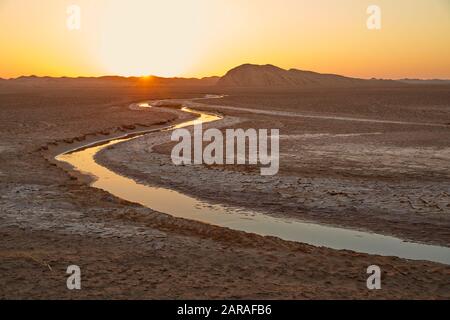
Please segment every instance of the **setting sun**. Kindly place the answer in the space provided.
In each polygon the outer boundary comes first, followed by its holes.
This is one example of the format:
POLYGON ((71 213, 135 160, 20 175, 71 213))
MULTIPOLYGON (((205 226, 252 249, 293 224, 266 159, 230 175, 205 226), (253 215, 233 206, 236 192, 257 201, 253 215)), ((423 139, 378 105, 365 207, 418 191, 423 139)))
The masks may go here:
POLYGON ((198 17, 203 17, 202 8, 199 2, 162 1, 157 3, 150 1, 141 2, 138 6, 131 7, 122 1, 112 1, 105 9, 100 26, 100 60, 108 73, 128 76, 135 75, 147 75, 152 74, 160 76, 175 76, 185 74, 189 69, 202 48, 201 42, 206 42, 207 30, 206 26, 200 23, 198 17))

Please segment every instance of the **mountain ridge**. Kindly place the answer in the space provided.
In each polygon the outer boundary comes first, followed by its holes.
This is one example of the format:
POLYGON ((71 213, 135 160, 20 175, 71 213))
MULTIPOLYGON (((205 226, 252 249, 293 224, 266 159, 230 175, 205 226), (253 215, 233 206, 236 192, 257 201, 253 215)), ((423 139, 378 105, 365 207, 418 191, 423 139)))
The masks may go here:
POLYGON ((217 86, 233 88, 241 87, 250 88, 266 88, 270 87, 275 88, 289 88, 312 87, 328 87, 345 86, 362 85, 389 84, 395 82, 392 80, 364 79, 348 77, 336 74, 327 74, 310 71, 301 70, 293 68, 289 69, 284 69, 270 64, 262 65, 250 64, 246 63, 230 70, 222 77, 218 81, 217 86))
POLYGON ((59 86, 141 86, 145 85, 152 86, 200 86, 213 85, 218 81, 219 77, 187 78, 178 77, 168 78, 155 76, 139 77, 131 76, 133 77, 113 76, 109 75, 105 76, 93 77, 82 76, 78 77, 61 77, 39 76, 32 75, 30 76, 22 76, 10 79, 0 79, 0 83, 24 86, 38 87, 50 85, 59 86))
POLYGON ((292 89, 316 87, 340 87, 363 86, 394 85, 433 84, 440 84, 445 85, 450 84, 450 80, 432 79, 400 79, 396 80, 384 79, 365 79, 349 77, 337 74, 318 72, 293 68, 286 69, 270 64, 261 65, 246 63, 230 69, 223 77, 214 76, 199 78, 192 78, 175 77, 169 78, 156 76, 140 77, 133 76, 128 77, 109 75, 94 77, 85 76, 73 77, 58 77, 30 75, 7 79, 0 78, 0 85, 14 85, 32 87, 54 86, 58 87, 97 86, 212 86, 225 89, 254 88, 292 89))

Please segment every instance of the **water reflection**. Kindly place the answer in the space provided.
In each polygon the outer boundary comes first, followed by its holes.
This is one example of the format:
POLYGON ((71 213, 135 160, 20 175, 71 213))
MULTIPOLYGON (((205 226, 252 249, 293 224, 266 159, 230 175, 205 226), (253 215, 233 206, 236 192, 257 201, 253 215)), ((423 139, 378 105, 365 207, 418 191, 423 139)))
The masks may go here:
POLYGON ((149 103, 145 102, 141 103, 140 104, 139 102, 138 107, 143 108, 150 108, 151 106, 149 103))
MULTIPOLYGON (((96 177, 92 186, 106 191, 120 198, 143 205, 154 210, 175 216, 238 230, 264 235, 276 236, 283 239, 305 243, 317 246, 323 246, 336 249, 346 249, 360 252, 420 260, 427 260, 450 264, 450 248, 437 246, 406 242, 394 237, 303 222, 298 220, 277 218, 243 208, 232 208, 220 205, 213 205, 170 189, 150 186, 137 183, 133 180, 120 175, 100 165, 94 161, 94 156, 101 150, 108 147, 137 137, 112 140, 100 145, 85 148, 78 151, 59 155, 55 159, 67 162, 80 172, 96 177)), ((170 127, 170 129, 190 126, 198 122, 204 123, 219 120, 219 116, 191 110, 183 107, 183 111, 199 114, 199 118, 170 127)))

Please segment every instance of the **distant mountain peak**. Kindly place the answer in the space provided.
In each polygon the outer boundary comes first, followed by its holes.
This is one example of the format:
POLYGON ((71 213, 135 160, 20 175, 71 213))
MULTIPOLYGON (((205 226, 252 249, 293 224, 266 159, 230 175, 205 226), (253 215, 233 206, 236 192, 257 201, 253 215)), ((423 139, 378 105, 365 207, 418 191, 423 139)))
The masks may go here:
POLYGON ((367 80, 352 78, 334 74, 323 74, 311 71, 305 71, 292 68, 288 70, 269 64, 261 65, 251 64, 247 63, 236 67, 227 72, 218 82, 219 86, 239 88, 244 88, 255 87, 262 88, 290 88, 313 87, 335 87, 361 85, 371 85, 380 81, 367 80))

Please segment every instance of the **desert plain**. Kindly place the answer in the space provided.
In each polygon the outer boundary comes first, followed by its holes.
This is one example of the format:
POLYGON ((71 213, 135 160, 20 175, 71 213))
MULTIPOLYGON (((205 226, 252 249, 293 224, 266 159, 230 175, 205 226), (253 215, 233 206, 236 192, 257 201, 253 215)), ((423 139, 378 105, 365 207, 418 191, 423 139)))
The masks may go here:
POLYGON ((0 87, 0 297, 4 299, 139 299, 450 299, 450 266, 435 262, 410 260, 320 247, 238 231, 171 216, 118 198, 104 191, 89 186, 89 180, 52 160, 59 153, 87 142, 110 138, 127 132, 160 128, 180 121, 177 114, 164 107, 135 110, 129 106, 140 101, 164 99, 190 99, 212 94, 224 94, 224 98, 198 101, 195 105, 196 109, 223 114, 224 121, 210 124, 219 128, 280 128, 280 171, 276 176, 262 177, 255 166, 173 166, 169 156, 173 143, 165 142, 151 148, 152 135, 146 135, 104 150, 95 157, 98 163, 116 172, 145 184, 170 188, 209 202, 254 209, 270 215, 394 236, 408 241, 449 247, 450 242, 450 89, 447 85, 398 85, 318 89, 274 90, 233 90, 211 86, 40 87, 26 86, 0 87), (82 271, 82 290, 67 290, 67 265, 78 264, 82 271), (382 290, 368 290, 366 286, 368 265, 379 265, 382 271, 382 290))

